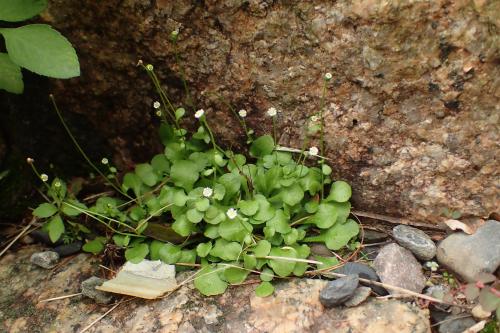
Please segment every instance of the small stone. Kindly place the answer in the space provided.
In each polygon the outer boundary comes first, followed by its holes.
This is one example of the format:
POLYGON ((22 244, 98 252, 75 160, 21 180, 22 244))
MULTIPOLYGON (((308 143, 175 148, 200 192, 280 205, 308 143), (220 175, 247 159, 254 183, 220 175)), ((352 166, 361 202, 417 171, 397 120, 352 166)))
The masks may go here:
POLYGON ((367 244, 382 242, 388 238, 388 234, 372 230, 367 229, 362 231, 363 239, 364 243, 369 243, 367 244))
POLYGON ((53 249, 56 252, 62 257, 68 256, 77 253, 81 250, 83 243, 80 241, 75 241, 75 242, 68 244, 64 244, 57 246, 53 249))
POLYGON ((113 297, 108 293, 96 289, 97 286, 101 286, 106 280, 93 276, 86 280, 81 283, 81 291, 83 295, 94 300, 100 304, 108 304, 112 301, 113 297))
POLYGON ((485 311, 481 305, 482 304, 477 304, 476 307, 475 305, 471 311, 472 314, 475 318, 480 320, 488 318, 491 316, 491 312, 485 311))
POLYGON ((445 318, 439 328, 438 333, 461 333, 477 323, 470 317, 464 317, 462 313, 461 315, 451 315, 445 318))
POLYGON ((456 232, 450 235, 441 242, 437 249, 437 259, 439 263, 460 276, 469 282, 474 282, 477 275, 481 272, 494 273, 500 265, 500 229, 500 222, 493 220, 489 220, 483 225, 472 235, 468 235, 462 232, 456 232))
POLYGON ((45 251, 43 252, 38 252, 31 255, 30 261, 31 263, 43 268, 48 269, 50 269, 56 266, 59 260, 59 255, 57 252, 51 251, 45 251))
POLYGON ((326 257, 332 257, 333 255, 331 250, 327 248, 324 244, 318 243, 314 243, 310 246, 311 250, 311 253, 315 255, 326 257))
POLYGON ((321 290, 319 298, 321 303, 328 308, 342 304, 346 301, 352 297, 359 283, 359 279, 357 275, 348 275, 348 276, 337 279, 333 281, 329 281, 327 285, 321 290))
POLYGON ((369 287, 362 286, 357 288, 351 298, 350 298, 343 304, 348 307, 353 307, 358 305, 365 301, 369 296, 371 292, 371 288, 369 287))
MULTIPOLYGON (((379 277, 373 268, 367 265, 361 263, 351 262, 346 262, 343 266, 336 269, 333 272, 346 275, 357 275, 361 278, 370 280, 375 281, 380 281, 379 277)), ((379 295, 383 295, 387 294, 386 290, 381 287, 373 285, 369 285, 372 290, 379 295)), ((363 284, 363 282, 360 283, 363 284)))
MULTIPOLYGON (((375 270, 383 283, 399 287, 420 293, 425 286, 425 278, 422 272, 422 268, 411 252, 395 243, 391 243, 383 247, 375 259, 374 264, 375 270)), ((390 294, 397 294, 399 293, 389 289, 390 294)))
POLYGON ((393 236, 396 241, 402 246, 406 248, 412 252, 416 257, 422 260, 429 260, 433 258, 436 254, 436 246, 430 237, 422 231, 418 229, 409 226, 403 225, 399 225, 393 228, 393 236))

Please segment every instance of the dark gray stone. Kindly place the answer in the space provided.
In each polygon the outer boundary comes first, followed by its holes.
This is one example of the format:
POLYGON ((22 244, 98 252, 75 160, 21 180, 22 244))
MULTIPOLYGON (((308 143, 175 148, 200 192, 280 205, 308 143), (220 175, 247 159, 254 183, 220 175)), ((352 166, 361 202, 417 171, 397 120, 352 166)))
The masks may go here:
POLYGON ((321 303, 327 308, 343 304, 346 301, 352 297, 359 283, 359 279, 357 275, 350 275, 331 281, 321 290, 319 298, 321 303))
POLYGON ((377 243, 382 242, 388 238, 388 235, 385 233, 367 229, 366 229, 364 230, 363 231, 363 239, 364 243, 369 243, 367 244, 373 243, 377 243))
POLYGON ((464 317, 464 313, 459 315, 451 315, 445 318, 443 322, 439 327, 438 333, 461 333, 475 324, 475 320, 470 317, 464 317))
MULTIPOLYGON (((348 275, 357 275, 361 278, 370 280, 375 281, 380 281, 379 277, 373 268, 367 265, 361 263, 351 262, 347 262, 343 266, 333 271, 336 273, 348 275)), ((374 292, 380 295, 384 295, 388 293, 384 288, 377 286, 372 285, 368 285, 374 292)), ((363 282, 360 283, 363 284, 363 282)))
MULTIPOLYGON (((374 261, 374 268, 383 283, 403 288, 420 293, 425 286, 425 282, 426 280, 422 272, 422 267, 410 251, 394 243, 391 243, 383 247, 374 261)), ((392 294, 398 294, 397 292, 390 290, 388 291, 392 294)))
POLYGON ((53 249, 56 252, 62 257, 68 256, 77 253, 82 249, 83 243, 80 241, 75 241, 75 242, 68 244, 64 244, 57 246, 53 249))
POLYGON ((81 291, 83 295, 92 299, 101 304, 109 304, 113 299, 112 295, 106 292, 95 289, 97 286, 101 286, 106 280, 93 276, 86 280, 81 283, 81 291))
POLYGON ((59 260, 59 255, 57 252, 51 251, 45 251, 43 252, 38 252, 31 255, 30 261, 31 263, 43 268, 48 269, 50 269, 56 266, 59 260))
POLYGON ((430 237, 422 231, 418 229, 409 226, 403 225, 399 225, 393 228, 393 236, 396 241, 402 246, 406 248, 412 252, 416 257, 422 260, 431 260, 436 254, 436 246, 430 237))
POLYGON ((350 298, 343 304, 348 307, 353 307, 358 305, 365 301, 369 296, 371 292, 371 288, 363 286, 357 288, 351 298, 350 298))
POLYGON ((493 220, 489 220, 472 235, 468 235, 462 232, 456 232, 450 235, 439 244, 437 251, 437 259, 439 263, 462 277, 469 282, 475 281, 477 274, 481 272, 494 273, 500 265, 500 222, 493 220))

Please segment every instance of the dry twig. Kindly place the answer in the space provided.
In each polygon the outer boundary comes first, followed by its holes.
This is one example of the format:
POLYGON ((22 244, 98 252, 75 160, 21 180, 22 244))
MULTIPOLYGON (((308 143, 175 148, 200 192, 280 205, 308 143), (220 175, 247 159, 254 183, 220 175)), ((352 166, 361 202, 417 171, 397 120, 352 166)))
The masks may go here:
POLYGON ((29 224, 8 244, 0 253, 0 257, 14 244, 17 240, 23 236, 36 221, 36 219, 37 218, 33 217, 29 224))

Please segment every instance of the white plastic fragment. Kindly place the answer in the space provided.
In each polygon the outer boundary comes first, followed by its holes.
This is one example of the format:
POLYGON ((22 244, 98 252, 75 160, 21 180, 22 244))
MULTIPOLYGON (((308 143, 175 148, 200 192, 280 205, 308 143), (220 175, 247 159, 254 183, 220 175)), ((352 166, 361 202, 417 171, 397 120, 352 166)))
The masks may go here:
POLYGON ((114 278, 105 282, 95 289, 103 291, 133 296, 148 299, 154 299, 168 292, 173 290, 178 286, 175 277, 175 266, 162 263, 160 260, 152 261, 146 259, 137 264, 126 262, 122 268, 114 278))

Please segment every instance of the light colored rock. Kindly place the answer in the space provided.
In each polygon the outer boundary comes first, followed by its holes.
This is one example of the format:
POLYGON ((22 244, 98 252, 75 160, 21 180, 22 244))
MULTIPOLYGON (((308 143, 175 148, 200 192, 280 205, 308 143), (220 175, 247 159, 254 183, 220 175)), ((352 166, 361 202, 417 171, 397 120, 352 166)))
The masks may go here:
POLYGON ((477 304, 476 307, 475 305, 471 311, 472 314, 475 318, 480 320, 488 318, 491 316, 491 312, 490 311, 486 311, 481 305, 482 304, 477 304))
POLYGON ((44 252, 39 252, 35 253, 31 256, 30 261, 33 264, 46 269, 50 269, 56 266, 59 260, 59 255, 57 252, 51 251, 42 251, 44 252))
POLYGON ((396 241, 402 246, 406 248, 412 252, 418 259, 425 260, 431 260, 436 254, 436 246, 430 237, 424 232, 416 228, 404 225, 399 225, 393 228, 393 236, 396 241))
MULTIPOLYGON (((272 296, 264 298, 257 297, 254 291, 255 285, 232 287, 223 295, 215 297, 204 297, 189 284, 183 286, 168 297, 146 302, 138 299, 123 303, 92 327, 94 332, 133 332, 140 333, 163 332, 194 332, 248 333, 267 332, 271 333, 288 332, 294 333, 311 332, 362 333, 430 333, 429 311, 395 300, 384 300, 370 299, 355 308, 336 307, 326 310, 319 301, 319 293, 328 281, 301 278, 288 280, 276 283, 276 291, 272 296)), ((49 280, 46 271, 31 268, 28 263, 30 255, 40 248, 27 247, 15 253, 10 253, 0 259, 0 281, 9 281, 9 288, 0 288, 0 331, 13 332, 70 332, 79 331, 107 311, 110 307, 101 307, 74 297, 53 302, 39 303, 40 299, 60 296, 63 290, 67 293, 79 292, 81 275, 97 275, 98 269, 94 257, 81 253, 52 273, 49 280)), ((188 272, 177 278, 181 281, 193 273, 188 272)))
POLYGON ((363 302, 368 298, 371 293, 371 288, 362 286, 356 289, 352 297, 345 302, 344 305, 348 307, 352 307, 357 306, 363 302))
POLYGON ((439 245, 437 249, 437 259, 439 263, 471 283, 480 272, 494 273, 500 264, 500 222, 493 220, 489 220, 472 235, 467 235, 462 232, 455 232, 444 239, 439 245))
MULTIPOLYGON (((383 283, 403 288, 420 293, 425 286, 425 278, 422 272, 422 267, 410 251, 394 243, 390 243, 382 248, 374 261, 374 268, 383 283)), ((387 290, 392 294, 397 294, 397 292, 391 290, 387 290)))

